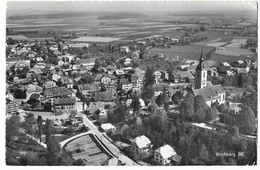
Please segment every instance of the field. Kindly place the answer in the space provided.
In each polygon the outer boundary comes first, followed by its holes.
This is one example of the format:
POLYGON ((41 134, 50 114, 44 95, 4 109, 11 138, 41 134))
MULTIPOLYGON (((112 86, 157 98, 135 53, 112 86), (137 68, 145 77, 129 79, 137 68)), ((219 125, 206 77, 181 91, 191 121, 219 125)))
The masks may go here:
POLYGON ((175 24, 167 22, 173 17, 168 15, 163 14, 162 16, 158 16, 153 14, 148 14, 148 17, 138 18, 122 19, 100 20, 98 19, 98 15, 94 15, 83 17, 76 17, 53 19, 40 18, 38 19, 27 19, 15 20, 7 19, 7 28, 8 28, 14 31, 37 31, 40 33, 31 35, 29 34, 24 35, 29 38, 43 38, 47 36, 42 36, 42 32, 45 34, 49 32, 52 33, 54 32, 58 34, 61 33, 67 34, 68 33, 77 33, 81 35, 93 36, 100 35, 104 35, 110 37, 119 37, 124 40, 132 40, 156 34, 174 36, 172 37, 180 36, 184 33, 175 30, 184 27, 197 27, 200 25, 194 24, 175 24))
POLYGON ((82 36, 84 37, 80 37, 72 40, 72 42, 93 42, 104 43, 108 43, 108 42, 120 40, 122 38, 110 37, 102 37, 86 36, 82 36))
MULTIPOLYGON (((169 57, 173 57, 177 55, 178 55, 180 59, 195 60, 199 60, 201 55, 201 50, 203 49, 199 46, 195 46, 191 45, 189 46, 175 46, 171 48, 166 49, 162 49, 156 48, 149 50, 150 52, 155 53, 161 53, 167 55, 169 57)), ((203 56, 209 52, 214 48, 210 47, 204 47, 203 50, 203 56)))
POLYGON ((72 157, 76 160, 79 159, 83 159, 86 163, 88 165, 99 165, 103 163, 105 161, 110 158, 110 156, 103 152, 102 151, 102 150, 93 140, 89 135, 85 135, 85 136, 80 137, 73 140, 68 143, 64 146, 64 148, 66 152, 70 152, 72 153, 72 157))

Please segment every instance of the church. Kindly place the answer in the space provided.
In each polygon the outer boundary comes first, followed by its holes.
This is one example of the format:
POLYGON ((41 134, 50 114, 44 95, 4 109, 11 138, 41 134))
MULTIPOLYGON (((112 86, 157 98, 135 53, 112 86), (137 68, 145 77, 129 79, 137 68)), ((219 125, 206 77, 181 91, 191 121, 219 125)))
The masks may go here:
POLYGON ((218 101, 219 104, 225 103, 225 91, 222 86, 221 84, 217 85, 213 85, 211 81, 207 81, 207 69, 206 69, 204 64, 203 63, 204 60, 201 51, 201 56, 200 61, 196 69, 195 78, 195 88, 192 90, 194 95, 195 96, 202 95, 207 105, 210 106, 215 102, 218 101))

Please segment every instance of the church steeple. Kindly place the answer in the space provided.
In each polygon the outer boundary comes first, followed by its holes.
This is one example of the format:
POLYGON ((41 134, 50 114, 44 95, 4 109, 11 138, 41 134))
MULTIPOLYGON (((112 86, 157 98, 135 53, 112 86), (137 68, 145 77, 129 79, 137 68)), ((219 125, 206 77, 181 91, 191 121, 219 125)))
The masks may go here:
POLYGON ((202 88, 206 87, 207 79, 207 70, 206 70, 204 65, 203 62, 204 61, 203 54, 203 48, 202 46, 200 60, 198 65, 196 69, 195 84, 195 89, 202 88))
POLYGON ((203 61, 204 61, 203 56, 203 46, 201 50, 201 54, 200 58, 199 63, 196 69, 201 70, 204 68, 203 61))

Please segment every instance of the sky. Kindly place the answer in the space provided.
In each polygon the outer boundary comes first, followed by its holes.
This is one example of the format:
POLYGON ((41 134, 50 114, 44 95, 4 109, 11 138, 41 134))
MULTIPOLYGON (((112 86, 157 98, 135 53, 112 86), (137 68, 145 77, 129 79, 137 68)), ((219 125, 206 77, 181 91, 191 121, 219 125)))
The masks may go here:
POLYGON ((141 2, 128 2, 130 1, 120 2, 112 1, 106 2, 98 1, 100 2, 72 1, 57 1, 53 2, 47 1, 23 1, 19 2, 13 1, 7 1, 7 13, 44 13, 54 11, 62 12, 75 11, 88 11, 92 12, 97 11, 97 12, 102 11, 110 11, 119 12, 123 11, 128 12, 161 12, 161 11, 177 13, 177 12, 196 11, 203 11, 208 12, 225 10, 226 11, 246 11, 244 10, 256 11, 256 2, 253 6, 252 0, 251 2, 246 1, 240 2, 229 2, 225 1, 219 2, 214 1, 210 2, 185 2, 181 1, 177 2, 170 1, 159 2, 161 1, 153 2, 149 2, 145 1, 141 2))

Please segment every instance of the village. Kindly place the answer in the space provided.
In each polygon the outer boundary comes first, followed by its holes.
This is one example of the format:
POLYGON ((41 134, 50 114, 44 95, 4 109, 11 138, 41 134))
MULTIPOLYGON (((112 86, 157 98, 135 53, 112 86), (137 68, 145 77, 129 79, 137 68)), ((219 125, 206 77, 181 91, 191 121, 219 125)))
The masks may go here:
MULTIPOLYGON (((169 166, 184 165, 250 165, 255 164, 256 155, 257 113, 257 56, 257 41, 247 34, 237 33, 243 38, 233 38, 226 42, 219 42, 197 45, 193 44, 204 42, 207 38, 203 37, 194 40, 198 35, 194 33, 173 37, 162 35, 153 35, 124 42, 117 39, 96 36, 78 37, 74 35, 67 39, 57 35, 50 39, 38 40, 23 39, 23 37, 9 35, 6 39, 6 141, 7 154, 6 163, 12 165, 61 165, 114 166, 144 166, 165 165, 169 166), (235 158, 215 156, 222 151, 235 153, 235 158), (222 60, 213 57, 242 57, 245 59, 222 60), (173 54, 172 50, 179 55, 173 54)), ((222 30, 227 28, 207 27, 197 27, 198 32, 222 30)), ((234 34, 228 30, 224 30, 228 34, 234 34)), ((242 28, 249 28, 241 24, 242 28)))

